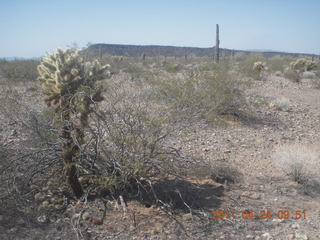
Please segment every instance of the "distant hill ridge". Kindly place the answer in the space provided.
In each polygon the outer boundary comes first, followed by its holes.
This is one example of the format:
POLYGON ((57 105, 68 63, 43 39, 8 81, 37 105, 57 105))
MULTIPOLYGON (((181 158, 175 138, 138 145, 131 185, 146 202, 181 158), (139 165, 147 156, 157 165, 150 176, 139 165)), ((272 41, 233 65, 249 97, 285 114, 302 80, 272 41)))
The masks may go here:
MULTIPOLYGON (((214 52, 214 47, 209 48, 189 47, 168 46, 152 45, 136 45, 114 44, 104 44, 100 43, 98 44, 94 44, 88 47, 86 50, 91 55, 107 54, 115 56, 120 56, 137 57, 143 55, 151 57, 160 56, 176 57, 193 56, 201 57, 206 56, 212 56, 214 52)), ((269 52, 254 51, 234 50, 236 52, 242 52, 248 54, 256 52, 262 53, 266 57, 271 57, 277 55, 292 56, 296 57, 303 56, 317 56, 313 54, 297 53, 291 53, 271 51, 269 52)), ((221 54, 223 56, 231 56, 233 49, 228 49, 220 48, 221 54)))

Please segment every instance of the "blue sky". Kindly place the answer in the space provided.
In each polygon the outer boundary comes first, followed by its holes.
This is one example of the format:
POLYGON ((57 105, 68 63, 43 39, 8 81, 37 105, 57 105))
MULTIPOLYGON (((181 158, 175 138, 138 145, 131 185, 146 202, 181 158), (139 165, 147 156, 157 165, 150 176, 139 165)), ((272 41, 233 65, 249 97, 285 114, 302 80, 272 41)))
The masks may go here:
POLYGON ((320 0, 194 0, 103 0, 0 0, 0 57, 38 57, 58 47, 65 47, 76 42, 79 47, 84 47, 88 42, 95 43, 105 43, 163 45, 204 47, 212 47, 215 43, 215 24, 219 22, 221 47, 246 50, 247 49, 268 49, 291 52, 300 52, 320 54, 320 0))

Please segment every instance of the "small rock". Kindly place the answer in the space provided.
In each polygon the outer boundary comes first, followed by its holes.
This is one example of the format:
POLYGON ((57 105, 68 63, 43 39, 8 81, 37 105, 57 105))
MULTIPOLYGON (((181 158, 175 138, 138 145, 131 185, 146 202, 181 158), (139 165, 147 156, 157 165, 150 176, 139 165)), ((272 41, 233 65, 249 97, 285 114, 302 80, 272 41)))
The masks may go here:
POLYGON ((4 220, 4 219, 3 215, 0 215, 0 222, 4 220))
POLYGON ((257 193, 255 193, 253 194, 249 197, 255 200, 260 200, 261 199, 261 195, 257 193))
POLYGON ((48 209, 54 209, 55 207, 55 205, 53 204, 49 204, 48 207, 48 209))
POLYGON ((156 229, 152 229, 150 232, 151 235, 155 235, 159 233, 160 232, 156 229))
POLYGON ((300 240, 308 240, 309 239, 307 235, 303 234, 296 233, 295 235, 295 239, 300 240))
POLYGON ((190 213, 186 213, 188 214, 184 214, 182 217, 182 218, 184 221, 188 221, 192 219, 192 214, 190 213))
POLYGON ((46 201, 42 202, 43 203, 39 206, 42 208, 47 208, 49 206, 49 202, 47 201, 46 201))
POLYGON ((316 78, 316 74, 314 72, 306 71, 307 72, 303 72, 302 77, 307 79, 311 79, 316 78))
POLYGON ((271 235, 269 234, 271 233, 267 233, 267 232, 261 235, 261 236, 263 240, 272 240, 273 239, 271 235))
POLYGON ((295 238, 295 234, 289 234, 288 236, 287 234, 287 239, 289 240, 293 240, 295 238))
POLYGON ((300 227, 298 223, 294 223, 290 226, 292 227, 290 228, 297 229, 300 227))
POLYGON ((282 72, 280 71, 276 71, 275 74, 275 76, 282 76, 282 72))
POLYGON ((90 216, 91 215, 87 212, 84 212, 82 216, 83 221, 84 220, 88 220, 90 216))
POLYGON ((17 130, 15 129, 13 129, 10 134, 12 136, 16 136, 17 134, 17 130))
POLYGON ((49 180, 47 183, 47 186, 53 186, 54 184, 54 182, 49 180))
POLYGON ((284 221, 281 219, 273 219, 272 222, 276 223, 280 223, 284 221))
POLYGON ((12 234, 12 233, 16 233, 18 230, 18 228, 16 227, 14 227, 12 228, 8 230, 7 229, 7 233, 12 234))
POLYGON ((47 219, 46 215, 42 215, 38 217, 37 220, 37 221, 41 223, 45 223, 47 220, 47 219))
POLYGON ((21 218, 20 217, 17 221, 17 224, 20 225, 25 225, 25 221, 21 218))
POLYGON ((136 227, 134 225, 130 225, 129 230, 132 231, 136 230, 136 227))
POLYGON ((30 188, 31 190, 35 190, 39 188, 35 185, 31 185, 30 188))
POLYGON ((254 237, 253 236, 249 234, 249 235, 246 236, 246 239, 253 239, 254 237))
POLYGON ((261 239, 260 236, 257 236, 253 239, 256 240, 260 240, 261 239))
POLYGON ((34 195, 35 200, 40 200, 40 201, 44 199, 44 195, 42 193, 38 193, 34 195))

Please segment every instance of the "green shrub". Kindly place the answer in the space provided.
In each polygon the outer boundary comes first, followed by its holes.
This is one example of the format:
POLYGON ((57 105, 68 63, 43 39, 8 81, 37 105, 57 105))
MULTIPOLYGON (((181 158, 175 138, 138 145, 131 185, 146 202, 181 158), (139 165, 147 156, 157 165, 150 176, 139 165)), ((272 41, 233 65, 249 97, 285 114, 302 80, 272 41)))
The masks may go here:
POLYGON ((230 72, 230 66, 227 64, 220 64, 222 65, 215 68, 217 68, 212 75, 208 76, 205 74, 178 80, 172 79, 158 83, 158 85, 155 89, 154 97, 172 107, 177 114, 182 114, 181 116, 195 117, 195 116, 207 119, 212 117, 214 115, 236 115, 246 109, 247 105, 244 95, 241 89, 243 82, 239 81, 236 76, 230 72))
POLYGON ((291 69, 286 69, 284 73, 284 77, 294 82, 299 82, 301 78, 299 72, 295 70, 291 69))

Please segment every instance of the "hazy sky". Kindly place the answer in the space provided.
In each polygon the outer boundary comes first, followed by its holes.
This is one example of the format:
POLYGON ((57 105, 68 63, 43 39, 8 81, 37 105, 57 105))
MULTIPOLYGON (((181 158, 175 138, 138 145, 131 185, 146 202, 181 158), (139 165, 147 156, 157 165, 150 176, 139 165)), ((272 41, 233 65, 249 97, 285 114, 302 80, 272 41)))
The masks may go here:
POLYGON ((163 45, 206 47, 211 47, 215 45, 215 24, 219 22, 221 47, 246 50, 247 49, 268 49, 291 52, 320 53, 320 0, 161 0, 40 0, 0 0, 0 57, 37 57, 58 47, 65 47, 75 42, 81 47, 85 46, 88 42, 95 43, 103 43, 163 45))

